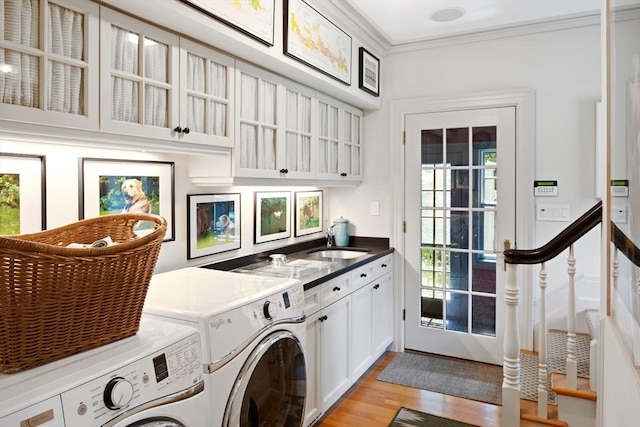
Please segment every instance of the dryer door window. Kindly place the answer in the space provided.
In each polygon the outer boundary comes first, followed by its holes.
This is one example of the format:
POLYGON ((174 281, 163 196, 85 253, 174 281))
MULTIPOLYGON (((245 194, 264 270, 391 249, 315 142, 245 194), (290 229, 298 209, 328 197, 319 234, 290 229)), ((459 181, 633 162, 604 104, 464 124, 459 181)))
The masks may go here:
POLYGON ((171 418, 163 417, 152 417, 154 418, 149 418, 132 423, 127 427, 187 427, 182 423, 171 418))
POLYGON ((226 408, 223 425, 245 427, 268 426, 299 427, 303 424, 306 387, 306 367, 301 345, 296 336, 287 331, 277 331, 263 339, 251 353, 238 376, 226 408))

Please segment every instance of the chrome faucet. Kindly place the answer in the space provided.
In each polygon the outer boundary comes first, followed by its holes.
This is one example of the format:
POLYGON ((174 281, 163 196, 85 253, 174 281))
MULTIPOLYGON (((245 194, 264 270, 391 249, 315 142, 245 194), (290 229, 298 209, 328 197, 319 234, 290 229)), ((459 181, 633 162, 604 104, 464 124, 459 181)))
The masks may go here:
POLYGON ((334 225, 333 225, 327 229, 327 241, 326 245, 327 247, 331 247, 335 245, 334 231, 333 229, 334 225))

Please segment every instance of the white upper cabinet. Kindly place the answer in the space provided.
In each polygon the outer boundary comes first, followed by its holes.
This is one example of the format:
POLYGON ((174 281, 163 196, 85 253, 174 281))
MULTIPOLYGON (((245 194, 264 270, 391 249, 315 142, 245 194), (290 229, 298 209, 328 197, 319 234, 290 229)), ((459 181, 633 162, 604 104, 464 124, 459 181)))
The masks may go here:
POLYGON ((98 73, 98 7, 95 3, 79 0, 33 0, 29 2, 2 0, 0 52, 0 106, 2 119, 79 128, 97 129, 98 124, 97 79, 98 73))
POLYGON ((362 180, 362 142, 363 114, 361 110, 324 95, 318 93, 317 122, 318 129, 317 158, 317 165, 316 178, 328 180, 353 181, 358 182, 362 180))
POLYGON ((233 145, 232 111, 233 59, 205 47, 111 10, 103 8, 101 18, 101 56, 102 64, 100 77, 101 99, 101 129, 106 131, 190 143, 229 147, 233 145))

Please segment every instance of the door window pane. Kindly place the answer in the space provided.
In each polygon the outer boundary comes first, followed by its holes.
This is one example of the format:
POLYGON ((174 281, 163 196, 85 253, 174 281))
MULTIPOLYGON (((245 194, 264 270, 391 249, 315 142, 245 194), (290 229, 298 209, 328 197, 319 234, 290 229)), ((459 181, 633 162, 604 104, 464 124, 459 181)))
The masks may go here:
POLYGON ((496 326, 495 322, 496 312, 496 297, 481 296, 475 295, 472 298, 472 333, 491 336, 496 336, 496 326))
POLYGON ((422 165, 430 165, 432 166, 444 164, 443 149, 443 133, 441 129, 435 129, 433 130, 423 130, 422 133, 421 149, 422 165))
POLYGON ((461 332, 468 332, 468 295, 465 293, 460 293, 446 292, 446 329, 449 330, 461 332))
POLYGON ((446 131, 446 164, 453 166, 469 166, 469 128, 448 128, 446 131))

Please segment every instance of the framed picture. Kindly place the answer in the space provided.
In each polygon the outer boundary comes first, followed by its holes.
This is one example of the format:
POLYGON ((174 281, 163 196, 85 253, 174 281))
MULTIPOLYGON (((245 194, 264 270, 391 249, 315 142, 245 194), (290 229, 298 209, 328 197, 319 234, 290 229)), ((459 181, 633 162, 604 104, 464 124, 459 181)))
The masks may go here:
POLYGON ((302 236, 322 231, 323 223, 323 193, 321 189, 317 191, 299 192, 295 192, 295 236, 302 236))
POLYGON ((285 0, 284 35, 284 53, 293 58, 347 85, 351 85, 352 43, 352 38, 346 33, 302 0, 285 0))
MULTIPOLYGON (((175 210, 174 197, 174 162, 168 162, 102 159, 98 158, 80 158, 79 217, 81 219, 118 213, 151 213, 164 217, 167 222, 167 232, 164 241, 171 241, 175 239, 174 214, 175 210)), ((143 235, 145 226, 141 224, 138 231, 143 235)))
POLYGON ((7 153, 0 153, 0 235, 13 235, 35 233, 46 229, 46 175, 45 156, 7 153))
POLYGON ((192 259, 241 248, 241 227, 240 194, 202 194, 200 195, 187 195, 187 214, 188 218, 187 229, 188 234, 187 259, 192 259))
POLYGON ((255 192, 255 213, 254 218, 255 228, 254 243, 262 243, 290 237, 291 233, 290 225, 291 199, 291 192, 283 191, 278 192, 255 192))
POLYGON ((275 0, 180 0, 184 3, 213 18, 269 46, 273 46, 274 42, 274 32, 275 0))
POLYGON ((375 96, 379 96, 380 60, 369 52, 364 48, 360 46, 359 53, 359 88, 375 96))

